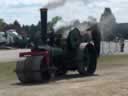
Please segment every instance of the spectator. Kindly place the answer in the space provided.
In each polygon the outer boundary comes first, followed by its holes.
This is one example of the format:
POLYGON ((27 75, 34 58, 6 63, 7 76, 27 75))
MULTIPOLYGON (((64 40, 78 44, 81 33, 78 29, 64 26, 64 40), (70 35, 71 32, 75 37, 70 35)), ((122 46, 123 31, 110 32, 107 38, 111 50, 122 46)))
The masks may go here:
POLYGON ((124 48, 125 44, 124 43, 124 39, 120 39, 120 52, 124 52, 124 48))

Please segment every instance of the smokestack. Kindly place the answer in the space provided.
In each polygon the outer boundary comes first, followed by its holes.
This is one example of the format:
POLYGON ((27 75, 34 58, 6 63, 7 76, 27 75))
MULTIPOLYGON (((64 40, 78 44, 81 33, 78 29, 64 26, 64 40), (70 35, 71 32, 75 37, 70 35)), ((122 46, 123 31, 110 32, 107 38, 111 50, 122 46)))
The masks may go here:
POLYGON ((40 8, 41 18, 41 38, 43 42, 43 44, 46 44, 47 34, 47 8, 42 8, 41 10, 40 8))

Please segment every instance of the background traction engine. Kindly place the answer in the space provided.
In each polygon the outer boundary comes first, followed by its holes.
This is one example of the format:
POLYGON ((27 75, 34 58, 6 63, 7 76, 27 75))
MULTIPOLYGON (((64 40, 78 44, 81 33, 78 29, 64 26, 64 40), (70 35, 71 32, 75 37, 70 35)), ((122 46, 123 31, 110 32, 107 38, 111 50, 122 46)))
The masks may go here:
POLYGON ((21 61, 18 61, 16 65, 16 73, 18 78, 21 83, 29 83, 40 82, 49 81, 52 77, 56 76, 65 75, 68 70, 73 71, 78 70, 78 72, 82 75, 91 75, 95 73, 98 55, 97 50, 95 47, 96 44, 88 43, 83 47, 81 49, 80 45, 82 42, 82 38, 84 38, 80 35, 80 31, 76 28, 75 28, 71 31, 69 33, 68 37, 65 39, 63 39, 61 35, 59 36, 55 34, 54 33, 53 37, 56 38, 57 42, 54 42, 52 41, 53 44, 49 44, 47 41, 48 37, 47 30, 47 9, 41 9, 41 35, 40 33, 41 39, 41 44, 39 44, 38 39, 35 43, 35 46, 32 48, 30 52, 28 52, 20 53, 20 57, 25 57, 25 59, 21 61))

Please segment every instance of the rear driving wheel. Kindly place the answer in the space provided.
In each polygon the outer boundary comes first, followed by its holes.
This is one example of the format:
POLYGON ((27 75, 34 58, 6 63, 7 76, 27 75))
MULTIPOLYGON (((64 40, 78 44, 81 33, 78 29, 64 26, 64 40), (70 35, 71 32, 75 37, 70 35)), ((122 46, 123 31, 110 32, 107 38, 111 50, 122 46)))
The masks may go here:
POLYGON ((90 75, 94 74, 94 73, 96 70, 97 61, 97 57, 95 48, 92 44, 88 44, 84 50, 84 52, 82 53, 84 53, 81 61, 78 65, 78 72, 82 75, 90 75))

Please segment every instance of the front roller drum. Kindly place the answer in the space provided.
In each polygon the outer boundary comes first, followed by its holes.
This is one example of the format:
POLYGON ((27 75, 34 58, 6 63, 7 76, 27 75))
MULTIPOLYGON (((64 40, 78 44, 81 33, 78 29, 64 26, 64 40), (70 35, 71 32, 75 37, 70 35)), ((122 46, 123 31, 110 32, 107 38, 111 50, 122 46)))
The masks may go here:
MULTIPOLYGON (((25 83, 32 82, 32 78, 29 72, 24 72, 26 71, 24 70, 28 68, 24 65, 26 65, 26 60, 22 60, 24 61, 18 61, 16 65, 16 74, 18 78, 20 81, 20 82, 25 83)), ((28 64, 27 65, 28 67, 28 64)))
POLYGON ((21 61, 17 62, 16 67, 16 72, 17 76, 21 83, 29 83, 40 82, 44 82, 42 81, 46 80, 46 76, 48 81, 49 77, 49 75, 47 69, 46 71, 46 66, 44 66, 45 64, 43 62, 43 56, 29 56, 31 57, 27 57, 24 61, 21 61))

